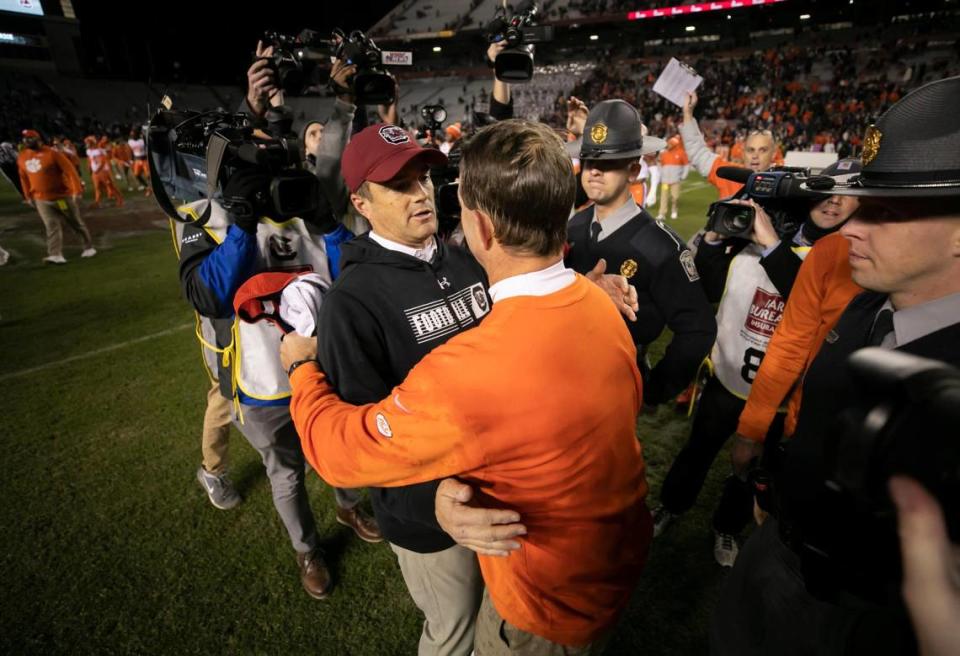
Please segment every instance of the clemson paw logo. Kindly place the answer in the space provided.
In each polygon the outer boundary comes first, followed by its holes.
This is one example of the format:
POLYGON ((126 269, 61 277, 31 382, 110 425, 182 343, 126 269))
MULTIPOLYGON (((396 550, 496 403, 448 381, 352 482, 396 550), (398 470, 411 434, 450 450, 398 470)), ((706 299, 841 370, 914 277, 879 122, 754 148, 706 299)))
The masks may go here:
POLYGON ((25 165, 26 170, 30 173, 34 174, 39 172, 42 168, 41 161, 37 158, 33 158, 26 160, 25 165))
POLYGON ((389 125, 380 128, 379 133, 382 139, 386 142, 392 145, 397 145, 410 142, 409 136, 406 131, 397 126, 389 125))

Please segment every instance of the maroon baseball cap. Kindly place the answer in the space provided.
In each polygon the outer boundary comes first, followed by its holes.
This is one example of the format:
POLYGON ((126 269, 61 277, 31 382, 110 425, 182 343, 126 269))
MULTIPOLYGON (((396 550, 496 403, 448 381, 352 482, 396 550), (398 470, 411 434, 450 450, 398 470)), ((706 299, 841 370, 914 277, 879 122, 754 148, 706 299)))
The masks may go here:
POLYGON ((386 182, 394 178, 407 163, 416 158, 421 158, 427 165, 444 165, 448 159, 440 150, 423 148, 415 142, 403 128, 393 125, 381 123, 366 128, 354 135, 344 150, 341 162, 341 172, 349 190, 355 193, 364 181, 379 183, 386 182))

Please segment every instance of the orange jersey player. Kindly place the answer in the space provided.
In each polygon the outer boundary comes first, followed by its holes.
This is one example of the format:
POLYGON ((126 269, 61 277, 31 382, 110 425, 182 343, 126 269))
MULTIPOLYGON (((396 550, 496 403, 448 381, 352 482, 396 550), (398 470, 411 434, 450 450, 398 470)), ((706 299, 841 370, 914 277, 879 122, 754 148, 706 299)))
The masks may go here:
POLYGON ((124 201, 122 196, 114 184, 111 175, 109 150, 107 149, 108 143, 104 136, 98 143, 95 137, 89 136, 84 140, 87 150, 87 157, 94 186, 95 197, 93 207, 98 208, 104 194, 109 198, 114 199, 117 207, 121 207, 124 201))
POLYGON ((146 189, 149 196, 150 191, 150 187, 148 179, 149 172, 146 147, 144 139, 138 130, 134 129, 131 132, 127 143, 132 152, 133 160, 133 165, 132 172, 139 182, 141 190, 146 189))

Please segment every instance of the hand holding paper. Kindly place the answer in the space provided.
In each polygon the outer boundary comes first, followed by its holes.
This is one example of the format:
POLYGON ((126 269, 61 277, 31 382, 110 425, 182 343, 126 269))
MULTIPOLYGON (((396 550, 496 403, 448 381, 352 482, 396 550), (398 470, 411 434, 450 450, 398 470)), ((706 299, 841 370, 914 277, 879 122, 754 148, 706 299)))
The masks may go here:
POLYGON ((664 70, 653 86, 653 91, 680 107, 684 107, 687 100, 687 94, 695 92, 703 80, 692 68, 680 62, 675 58, 671 58, 664 70))

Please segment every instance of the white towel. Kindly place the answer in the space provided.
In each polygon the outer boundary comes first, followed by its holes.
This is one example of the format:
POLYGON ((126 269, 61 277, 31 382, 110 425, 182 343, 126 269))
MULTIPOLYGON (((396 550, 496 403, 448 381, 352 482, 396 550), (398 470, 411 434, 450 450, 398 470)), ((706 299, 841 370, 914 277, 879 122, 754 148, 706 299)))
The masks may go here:
POLYGON ((281 295, 279 313, 281 318, 295 330, 299 335, 310 336, 315 335, 316 327, 316 317, 322 302, 322 298, 327 289, 322 277, 314 273, 308 273, 297 278, 286 286, 281 295))

